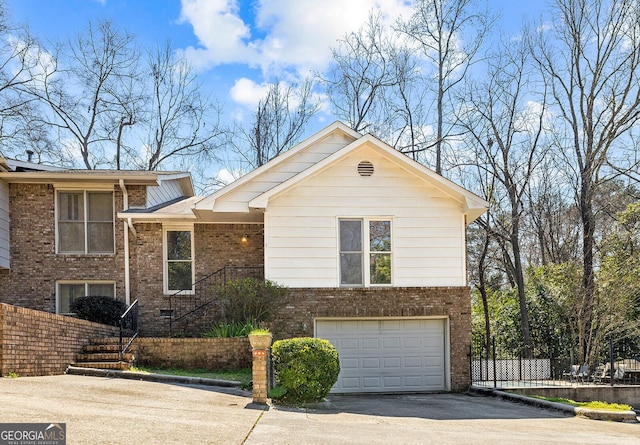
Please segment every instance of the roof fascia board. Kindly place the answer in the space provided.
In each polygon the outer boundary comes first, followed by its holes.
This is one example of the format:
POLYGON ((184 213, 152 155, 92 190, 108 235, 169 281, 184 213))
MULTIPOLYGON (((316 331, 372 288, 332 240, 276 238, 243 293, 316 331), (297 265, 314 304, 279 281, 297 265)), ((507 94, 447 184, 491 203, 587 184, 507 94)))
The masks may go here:
POLYGON ((196 220, 197 216, 194 214, 184 214, 164 213, 160 212, 146 213, 126 213, 118 212, 116 216, 120 219, 130 219, 135 222, 136 221, 142 221, 149 222, 159 220, 196 220))
POLYGON ((439 189, 461 203, 464 211, 472 216, 475 212, 469 210, 482 210, 474 219, 483 213, 488 207, 488 203, 477 196, 424 166, 408 158, 403 154, 371 135, 368 134, 339 150, 335 153, 275 187, 256 197, 249 202, 249 207, 265 209, 270 199, 282 193, 301 181, 327 168, 344 156, 367 143, 386 154, 395 163, 439 189))
POLYGON ((115 173, 96 174, 61 172, 6 172, 0 173, 0 177, 11 183, 32 183, 36 184, 65 183, 109 183, 118 184, 121 178, 127 185, 141 185, 158 186, 158 176, 154 174, 126 175, 119 175, 115 173))
POLYGON ((339 121, 335 121, 323 129, 317 132, 280 155, 254 170, 246 174, 237 180, 208 196, 198 203, 196 208, 204 210, 213 210, 215 200, 226 195, 235 189, 252 180, 266 171, 279 165, 320 140, 326 137, 337 130, 341 131, 356 140, 362 137, 362 135, 339 121))

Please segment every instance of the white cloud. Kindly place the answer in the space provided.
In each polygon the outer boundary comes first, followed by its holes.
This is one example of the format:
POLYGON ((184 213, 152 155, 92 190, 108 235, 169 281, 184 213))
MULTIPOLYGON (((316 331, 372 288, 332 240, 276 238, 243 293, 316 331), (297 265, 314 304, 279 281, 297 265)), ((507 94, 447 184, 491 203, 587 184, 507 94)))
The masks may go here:
POLYGON ((241 177, 246 173, 240 169, 232 171, 226 168, 222 168, 222 169, 218 171, 214 178, 213 182, 219 186, 222 185, 222 186, 227 185, 235 181, 241 177))
POLYGON ((541 103, 535 101, 529 100, 522 111, 518 115, 514 124, 514 128, 518 131, 530 132, 531 133, 537 131, 540 121, 540 117, 543 116, 543 125, 546 121, 547 115, 547 111, 541 103))
POLYGON ((237 103, 252 109, 257 107, 258 103, 266 94, 269 87, 267 83, 258 84, 247 78, 243 77, 238 79, 230 90, 230 94, 233 100, 237 103))
POLYGON ((260 0, 253 5, 254 23, 247 23, 241 17, 238 0, 182 0, 182 21, 190 23, 200 42, 200 48, 187 48, 185 52, 196 66, 209 67, 227 63, 241 63, 261 68, 264 74, 280 74, 282 70, 293 70, 301 73, 311 70, 324 70, 331 61, 330 47, 346 33, 357 30, 365 21, 371 8, 379 8, 388 24, 392 22, 402 13, 407 13, 410 6, 406 0, 260 0))
POLYGON ((182 0, 181 21, 190 23, 200 42, 201 48, 187 48, 185 52, 190 59, 198 66, 215 65, 224 63, 243 62, 250 60, 255 56, 255 51, 246 43, 250 37, 250 29, 239 16, 238 2, 234 0, 182 0))

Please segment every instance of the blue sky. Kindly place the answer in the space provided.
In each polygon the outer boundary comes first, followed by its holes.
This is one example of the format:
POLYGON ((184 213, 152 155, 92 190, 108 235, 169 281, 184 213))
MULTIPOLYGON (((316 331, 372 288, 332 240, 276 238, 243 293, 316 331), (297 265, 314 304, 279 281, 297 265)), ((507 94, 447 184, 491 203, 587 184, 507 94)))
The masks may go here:
MULTIPOLYGON (((111 20, 117 27, 135 35, 138 44, 150 49, 170 38, 174 48, 184 52, 199 72, 201 80, 214 98, 222 104, 225 121, 249 117, 267 90, 267 83, 277 78, 286 81, 326 70, 331 61, 330 47, 347 33, 356 30, 364 23, 371 8, 380 8, 387 23, 392 23, 401 15, 408 16, 411 0, 103 0, 3 0, 12 23, 28 24, 33 34, 43 42, 63 42, 85 30, 90 20, 111 20)), ((525 2, 510 0, 488 0, 492 13, 500 14, 494 33, 517 34, 524 19, 537 19, 545 8, 545 0, 529 0, 525 2)), ((307 136, 335 120, 329 108, 324 108, 307 127, 307 136)), ((217 175, 224 174, 222 167, 217 175)))
MULTIPOLYGON (((223 103, 225 112, 235 114, 242 110, 249 112, 265 90, 265 83, 277 76, 281 78, 303 75, 311 70, 320 71, 325 70, 330 60, 329 47, 347 32, 355 30, 363 23, 370 7, 380 7, 389 21, 408 11, 408 0, 257 0, 251 1, 211 0, 4 0, 13 22, 27 23, 33 33, 43 41, 63 41, 85 29, 89 20, 109 19, 122 29, 134 34, 142 45, 149 47, 170 38, 176 48, 184 50, 201 73, 203 79, 215 97, 223 103)), ((516 33, 524 18, 536 18, 544 8, 545 0, 529 0, 525 2, 509 0, 490 0, 489 4, 493 12, 502 13, 497 26, 508 33, 516 33)), ((318 116, 323 123, 334 120, 330 115, 318 116)))

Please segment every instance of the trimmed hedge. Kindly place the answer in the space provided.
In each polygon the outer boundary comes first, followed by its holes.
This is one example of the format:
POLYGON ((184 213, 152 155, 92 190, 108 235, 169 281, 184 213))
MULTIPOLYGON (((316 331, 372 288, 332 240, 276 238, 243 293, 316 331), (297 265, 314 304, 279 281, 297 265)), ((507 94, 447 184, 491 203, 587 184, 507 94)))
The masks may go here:
POLYGON ((112 297, 104 296, 85 296, 76 299, 71 303, 70 308, 71 312, 75 313, 78 318, 84 319, 90 321, 114 326, 118 326, 120 318, 127 308, 125 303, 112 297))
POLYGON ((275 341, 272 347, 272 358, 276 379, 286 391, 281 400, 291 403, 302 403, 320 401, 327 395, 337 380, 340 369, 338 353, 334 346, 327 340, 316 338, 303 337, 275 341))

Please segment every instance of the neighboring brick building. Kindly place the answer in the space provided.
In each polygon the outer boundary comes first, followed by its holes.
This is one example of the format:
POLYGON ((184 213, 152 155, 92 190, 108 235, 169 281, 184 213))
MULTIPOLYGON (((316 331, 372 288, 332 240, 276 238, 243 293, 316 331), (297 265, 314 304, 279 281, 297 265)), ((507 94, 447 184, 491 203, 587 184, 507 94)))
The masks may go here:
POLYGON ((290 300, 274 323, 275 337, 314 335, 329 339, 340 351, 342 371, 335 392, 385 392, 465 389, 470 382, 468 356, 471 338, 470 299, 466 276, 465 227, 486 210, 487 203, 368 135, 363 136, 336 122, 262 167, 208 197, 194 197, 188 174, 151 172, 65 171, 0 159, 0 302, 64 314, 71 300, 82 294, 106 293, 127 302, 139 300, 141 336, 165 336, 172 332, 203 330, 216 304, 201 306, 208 295, 201 292, 235 277, 261 276, 290 288, 290 300))

